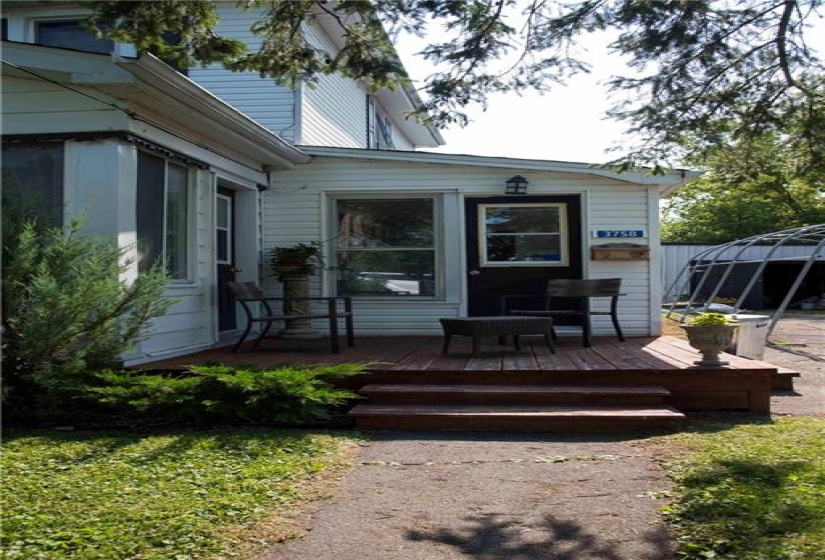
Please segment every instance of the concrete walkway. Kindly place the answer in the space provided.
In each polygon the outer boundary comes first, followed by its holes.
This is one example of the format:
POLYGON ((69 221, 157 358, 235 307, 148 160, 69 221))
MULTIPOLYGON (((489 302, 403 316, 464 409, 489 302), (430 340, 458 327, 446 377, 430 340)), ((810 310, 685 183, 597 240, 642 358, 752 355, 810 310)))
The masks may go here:
MULTIPOLYGON (((298 519, 307 532, 305 538, 286 542, 263 554, 262 560, 673 560, 674 544, 658 513, 671 486, 668 478, 641 446, 633 444, 643 435, 579 434, 516 434, 379 432, 361 451, 355 468, 344 476, 331 499, 317 502, 298 519)), ((774 416, 801 415, 825 417, 825 363, 811 358, 825 353, 825 314, 780 321, 773 338, 791 343, 794 353, 767 348, 764 360, 802 372, 793 391, 777 392, 771 400, 774 416)))
POLYGON ((562 434, 453 434, 381 432, 363 449, 356 469, 347 474, 332 499, 323 502, 302 521, 308 530, 305 538, 281 544, 263 557, 267 560, 441 560, 463 559, 510 560, 597 560, 662 560, 672 558, 672 541, 656 512, 670 483, 653 461, 629 444, 631 440, 602 435, 573 436, 562 434))

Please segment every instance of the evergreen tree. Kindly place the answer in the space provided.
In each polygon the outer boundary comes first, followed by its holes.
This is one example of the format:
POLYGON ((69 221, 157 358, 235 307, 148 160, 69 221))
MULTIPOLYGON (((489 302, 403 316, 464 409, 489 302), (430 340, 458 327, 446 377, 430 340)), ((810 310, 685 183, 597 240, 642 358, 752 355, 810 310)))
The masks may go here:
POLYGON ((175 302, 164 294, 168 278, 162 265, 142 274, 134 282, 124 282, 122 276, 131 264, 125 257, 129 248, 81 233, 81 224, 76 221, 65 227, 38 230, 35 219, 21 224, 15 232, 5 228, 2 255, 3 394, 6 414, 24 412, 32 406, 52 407, 65 405, 74 387, 83 382, 89 370, 117 365, 121 354, 131 348, 143 336, 152 320, 166 312, 175 302))
POLYGON ((616 77, 609 83, 613 91, 624 93, 626 100, 612 110, 610 116, 627 122, 629 132, 642 139, 642 145, 630 146, 622 161, 623 167, 666 163, 682 156, 686 134, 702 145, 720 145, 772 131, 786 133, 796 148, 808 150, 816 164, 825 167, 825 130, 823 60, 806 42, 812 23, 823 16, 822 0, 753 0, 734 2, 719 0, 588 0, 566 3, 537 0, 240 0, 237 8, 262 10, 264 16, 250 28, 261 44, 252 52, 241 42, 217 34, 215 3, 195 0, 121 1, 89 1, 96 14, 91 23, 115 40, 129 42, 182 66, 221 62, 231 69, 256 71, 281 83, 313 82, 320 74, 339 72, 380 89, 408 82, 389 42, 396 32, 435 37, 419 54, 438 65, 439 70, 424 81, 425 101, 416 114, 438 125, 467 122, 462 110, 470 103, 483 103, 491 92, 549 88, 572 74, 589 70, 587 61, 579 55, 579 38, 596 31, 616 31, 611 51, 624 57, 637 75, 616 77), (312 45, 300 31, 304 22, 321 16, 339 26, 342 48, 335 54, 312 45), (171 32, 181 39, 171 44, 164 40, 171 32), (792 132, 785 129, 787 121, 799 124, 792 132))

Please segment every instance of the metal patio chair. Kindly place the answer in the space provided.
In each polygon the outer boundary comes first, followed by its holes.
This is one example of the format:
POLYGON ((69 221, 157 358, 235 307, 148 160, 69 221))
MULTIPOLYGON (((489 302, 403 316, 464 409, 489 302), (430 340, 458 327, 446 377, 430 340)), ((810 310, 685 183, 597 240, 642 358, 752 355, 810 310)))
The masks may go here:
POLYGON ((232 352, 237 353, 256 323, 262 325, 259 333, 254 343, 253 348, 260 344, 275 322, 286 322, 291 320, 312 319, 328 319, 328 324, 331 349, 332 353, 340 353, 339 328, 338 321, 344 318, 347 346, 354 347, 354 329, 352 305, 351 298, 338 296, 326 297, 276 298, 266 296, 260 288, 253 282, 231 282, 226 282, 235 301, 240 303, 244 310, 247 322, 244 332, 233 347, 232 352), (277 314, 273 312, 271 302, 284 302, 288 300, 294 300, 322 302, 326 303, 326 309, 322 311, 303 314, 277 314), (339 309, 339 303, 343 303, 343 310, 339 309))

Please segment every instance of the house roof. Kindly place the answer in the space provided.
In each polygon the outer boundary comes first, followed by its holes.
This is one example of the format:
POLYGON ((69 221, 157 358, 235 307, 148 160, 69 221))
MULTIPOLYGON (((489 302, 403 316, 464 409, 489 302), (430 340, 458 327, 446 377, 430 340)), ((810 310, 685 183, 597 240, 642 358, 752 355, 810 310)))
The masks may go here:
POLYGON ((206 141, 210 150, 223 154, 243 154, 245 159, 251 159, 261 165, 284 169, 309 161, 309 156, 148 53, 136 58, 130 58, 3 41, 3 72, 8 75, 29 78, 37 77, 70 88, 74 87, 91 88, 128 103, 116 107, 133 117, 138 116, 156 115, 180 125, 181 136, 186 137, 185 131, 192 131, 198 138, 189 140, 201 145, 206 141))
POLYGON ((298 146, 305 152, 313 156, 351 158, 379 161, 391 161, 476 167, 517 169, 521 170, 584 174, 606 178, 630 184, 658 186, 660 195, 667 195, 689 181, 700 176, 700 172, 682 169, 676 169, 665 175, 654 175, 644 171, 618 172, 605 167, 586 163, 469 155, 436 153, 423 151, 375 150, 313 146, 298 146))

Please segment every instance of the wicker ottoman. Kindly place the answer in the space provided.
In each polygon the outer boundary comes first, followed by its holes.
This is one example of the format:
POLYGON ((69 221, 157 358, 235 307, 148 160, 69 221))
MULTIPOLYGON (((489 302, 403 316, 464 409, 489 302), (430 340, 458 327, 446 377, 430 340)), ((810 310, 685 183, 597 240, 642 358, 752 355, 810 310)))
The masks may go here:
POLYGON ((500 343, 504 343, 505 336, 513 336, 515 350, 520 350, 519 335, 543 335, 546 343, 551 353, 555 353, 551 340, 552 318, 546 317, 492 316, 488 317, 446 318, 439 319, 444 332, 443 353, 447 353, 452 335, 472 337, 472 352, 474 356, 480 354, 481 338, 485 336, 498 336, 500 343))

